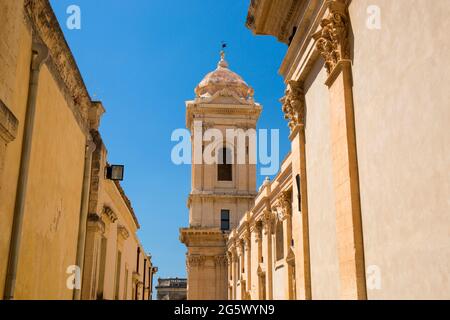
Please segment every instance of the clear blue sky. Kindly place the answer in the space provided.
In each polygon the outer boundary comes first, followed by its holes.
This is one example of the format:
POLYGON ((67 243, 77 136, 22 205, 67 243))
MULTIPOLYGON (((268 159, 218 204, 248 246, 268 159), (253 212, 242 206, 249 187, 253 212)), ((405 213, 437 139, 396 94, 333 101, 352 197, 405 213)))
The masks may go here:
MULTIPOLYGON (((288 47, 272 37, 255 36, 244 26, 250 0, 180 0, 176 1, 156 0, 51 0, 52 4, 93 100, 101 100, 107 111, 102 121, 101 132, 108 150, 109 162, 126 166, 124 189, 131 200, 141 225, 139 235, 146 250, 152 254, 154 263, 159 267, 159 277, 185 277, 185 247, 179 241, 179 228, 188 225, 188 211, 186 203, 190 188, 190 168, 186 166, 176 166, 171 163, 172 130, 185 127, 185 101, 194 98, 194 89, 204 76, 216 67, 222 40, 228 42, 227 57, 231 69, 241 75, 255 90, 255 99, 265 107, 259 123, 259 128, 280 129, 280 162, 288 151, 289 145, 287 124, 283 117, 279 100, 284 95, 284 84, 277 72, 288 47), (82 18, 81 30, 70 30, 66 29, 67 7, 74 4, 81 8, 82 18)), ((257 177, 260 184, 265 177, 257 177)))

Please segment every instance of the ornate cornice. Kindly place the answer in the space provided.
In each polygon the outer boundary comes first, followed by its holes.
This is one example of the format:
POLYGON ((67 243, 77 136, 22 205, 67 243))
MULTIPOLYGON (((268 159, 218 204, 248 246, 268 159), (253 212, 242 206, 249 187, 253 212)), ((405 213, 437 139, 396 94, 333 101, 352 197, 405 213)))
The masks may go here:
POLYGON ((298 126, 305 126, 305 99, 303 87, 302 83, 295 81, 289 81, 288 84, 285 95, 280 101, 282 102, 282 110, 285 115, 285 119, 289 121, 289 127, 292 133, 298 126))
POLYGON ((340 2, 334 1, 329 4, 329 12, 327 16, 323 18, 320 24, 321 29, 312 37, 316 40, 316 48, 324 59, 325 61, 325 66, 329 75, 331 74, 336 66, 341 60, 345 60, 350 58, 349 34, 350 32, 350 21, 345 6, 340 2))

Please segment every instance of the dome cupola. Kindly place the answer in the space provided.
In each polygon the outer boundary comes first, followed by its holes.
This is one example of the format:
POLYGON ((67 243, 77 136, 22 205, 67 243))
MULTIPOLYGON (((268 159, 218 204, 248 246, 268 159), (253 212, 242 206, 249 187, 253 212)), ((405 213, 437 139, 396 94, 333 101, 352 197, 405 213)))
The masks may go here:
POLYGON ((221 58, 215 71, 208 73, 195 89, 196 96, 199 98, 207 98, 213 96, 219 92, 231 95, 235 95, 241 99, 250 100, 248 99, 253 99, 254 91, 239 75, 229 69, 229 65, 225 59, 225 54, 223 50, 221 53, 221 58))

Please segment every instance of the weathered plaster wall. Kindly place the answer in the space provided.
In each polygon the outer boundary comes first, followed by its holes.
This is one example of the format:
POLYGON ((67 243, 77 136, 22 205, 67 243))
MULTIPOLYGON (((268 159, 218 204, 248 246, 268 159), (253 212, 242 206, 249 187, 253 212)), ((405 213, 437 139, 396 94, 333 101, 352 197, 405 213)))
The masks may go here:
POLYGON ((318 61, 305 84, 307 113, 305 130, 306 142, 306 158, 308 178, 309 233, 310 241, 311 276, 312 299, 339 299, 339 273, 336 238, 336 219, 332 167, 330 120, 329 100, 328 88, 324 85, 327 75, 323 65, 323 61, 318 61))
POLYGON ((355 113, 366 267, 377 266, 381 272, 381 290, 368 289, 368 299, 411 299, 429 298, 448 299, 450 283, 449 271, 450 261, 450 137, 449 133, 450 69, 448 62, 450 39, 446 30, 450 29, 450 2, 445 0, 358 0, 352 2, 349 9, 353 27, 355 48, 353 69, 355 113), (377 5, 381 10, 381 30, 371 30, 366 27, 368 5, 377 5))

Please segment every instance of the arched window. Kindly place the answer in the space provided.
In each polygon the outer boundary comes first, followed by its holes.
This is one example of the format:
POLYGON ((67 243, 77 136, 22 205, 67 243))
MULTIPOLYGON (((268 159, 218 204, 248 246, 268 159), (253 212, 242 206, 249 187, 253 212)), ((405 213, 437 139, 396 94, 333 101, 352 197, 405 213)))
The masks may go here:
POLYGON ((278 261, 283 259, 284 257, 284 250, 283 231, 283 224, 280 222, 278 222, 276 226, 276 260, 278 261))
POLYGON ((223 148, 219 150, 218 169, 218 180, 221 181, 232 181, 232 153, 230 149, 226 148, 223 148))

